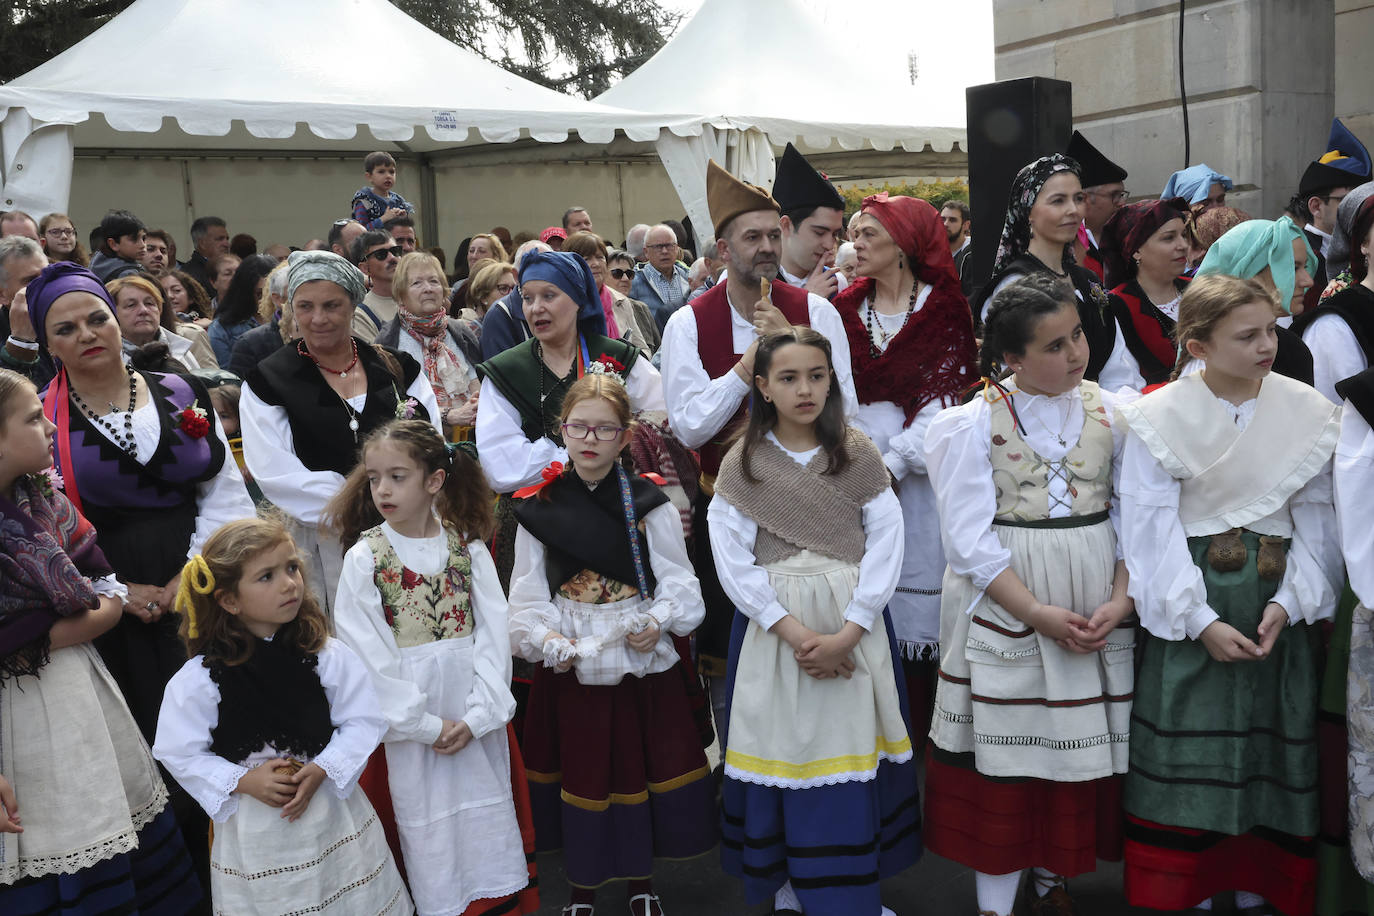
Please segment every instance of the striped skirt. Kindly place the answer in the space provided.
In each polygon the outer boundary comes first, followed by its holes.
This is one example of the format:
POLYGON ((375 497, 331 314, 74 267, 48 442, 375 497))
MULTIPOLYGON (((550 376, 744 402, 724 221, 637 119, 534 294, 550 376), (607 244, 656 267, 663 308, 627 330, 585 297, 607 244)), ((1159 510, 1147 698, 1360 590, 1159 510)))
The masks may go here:
MULTIPOLYGON (((789 879, 808 916, 864 916, 881 912, 880 882, 914 864, 921 856, 921 815, 914 756, 900 763, 881 757, 874 778, 803 788, 784 788, 726 778, 722 787, 722 869, 743 879, 747 903, 754 905, 768 899, 789 879)), ((733 701, 738 659, 750 621, 737 612, 732 630, 728 686, 733 701)), ((882 615, 893 666, 898 665, 899 653, 889 614, 882 615)), ((894 681, 903 720, 911 721, 904 680, 897 676, 894 681)))
POLYGON ((75 873, 24 879, 13 885, 0 888, 0 912, 8 916, 47 916, 51 914, 120 914, 124 916, 179 916, 193 911, 202 901, 203 895, 170 805, 165 808, 137 833, 137 848, 127 852, 114 855, 75 873))
POLYGON ((592 889, 610 881, 652 877, 654 858, 683 859, 708 853, 717 843, 713 784, 681 672, 677 665, 665 672, 638 677, 628 676, 613 686, 582 685, 573 671, 558 673, 542 666, 536 669, 525 724, 523 748, 538 851, 562 850, 569 884, 592 889))
MULTIPOLYGON (((1317 678, 1315 633, 1304 623, 1282 629, 1270 655, 1263 660, 1225 664, 1214 661, 1200 640, 1170 641, 1144 637, 1130 740, 1131 759, 1124 797, 1127 815, 1125 889, 1131 905, 1165 909, 1187 907, 1224 890, 1242 890, 1260 894, 1289 916, 1312 914, 1316 875, 1315 839, 1318 827, 1317 678)), ((1205 579, 1208 605, 1227 623, 1254 639, 1264 608, 1277 589, 1279 580, 1259 578, 1254 564, 1258 536, 1242 533, 1251 558, 1240 571, 1216 572, 1205 559, 1210 538, 1189 538, 1189 548, 1205 579)))

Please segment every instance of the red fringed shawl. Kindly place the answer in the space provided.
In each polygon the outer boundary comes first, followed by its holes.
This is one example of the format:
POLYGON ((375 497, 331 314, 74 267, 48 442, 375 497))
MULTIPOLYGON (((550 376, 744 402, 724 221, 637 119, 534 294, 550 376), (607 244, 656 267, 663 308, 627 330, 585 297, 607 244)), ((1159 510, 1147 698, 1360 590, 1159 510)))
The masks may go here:
POLYGON ((872 356, 871 338, 858 310, 872 294, 875 282, 870 278, 859 278, 833 301, 847 330, 857 398, 861 404, 890 401, 902 408, 907 426, 924 406, 933 401, 958 398, 962 391, 977 378, 975 345, 970 309, 957 284, 938 282, 925 301, 877 358, 872 356))

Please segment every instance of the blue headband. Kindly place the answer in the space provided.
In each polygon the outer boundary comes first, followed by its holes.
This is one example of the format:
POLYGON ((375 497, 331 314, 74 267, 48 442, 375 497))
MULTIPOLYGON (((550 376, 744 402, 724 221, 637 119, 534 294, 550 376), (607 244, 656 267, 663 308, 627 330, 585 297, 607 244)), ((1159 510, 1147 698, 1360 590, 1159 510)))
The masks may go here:
POLYGON ((533 280, 551 283, 568 295, 578 306, 577 321, 578 331, 584 334, 606 335, 605 314, 597 287, 588 265, 582 256, 570 252, 532 251, 526 254, 521 263, 519 278, 520 284, 533 280))
POLYGON ((46 316, 57 299, 69 292, 87 292, 101 299, 114 312, 114 304, 105 287, 91 271, 72 262, 51 263, 26 287, 27 307, 38 344, 46 350, 46 316))

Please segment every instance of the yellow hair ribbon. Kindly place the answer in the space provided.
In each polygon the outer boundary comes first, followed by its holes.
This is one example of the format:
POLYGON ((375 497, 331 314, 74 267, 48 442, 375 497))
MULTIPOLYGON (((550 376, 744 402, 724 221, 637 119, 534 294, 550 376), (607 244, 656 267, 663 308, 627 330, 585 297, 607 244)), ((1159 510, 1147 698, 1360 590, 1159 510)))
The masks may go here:
POLYGON ((183 567, 180 584, 174 603, 175 610, 187 616, 188 623, 187 636, 192 639, 197 638, 199 634, 196 618, 193 593, 204 596, 211 594, 215 587, 215 578, 208 564, 202 554, 195 554, 183 567))

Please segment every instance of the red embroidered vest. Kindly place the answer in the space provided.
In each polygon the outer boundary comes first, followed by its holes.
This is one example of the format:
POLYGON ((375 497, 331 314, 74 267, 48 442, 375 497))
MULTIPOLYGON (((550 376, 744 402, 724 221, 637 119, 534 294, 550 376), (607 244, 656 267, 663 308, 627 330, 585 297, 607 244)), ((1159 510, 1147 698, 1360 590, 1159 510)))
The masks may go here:
MULTIPOLYGON (((698 351, 703 367, 710 378, 715 379, 731 371, 741 355, 734 352, 733 343, 731 308, 726 293, 727 283, 719 282, 690 305, 696 321, 698 337, 698 351)), ((734 415, 711 440, 699 448, 702 473, 714 477, 718 472, 726 444, 740 423, 747 419, 747 396, 734 415)), ((793 325, 810 326, 807 291, 779 282, 773 282, 771 296, 773 303, 793 325)))

